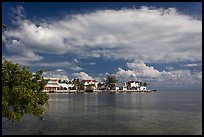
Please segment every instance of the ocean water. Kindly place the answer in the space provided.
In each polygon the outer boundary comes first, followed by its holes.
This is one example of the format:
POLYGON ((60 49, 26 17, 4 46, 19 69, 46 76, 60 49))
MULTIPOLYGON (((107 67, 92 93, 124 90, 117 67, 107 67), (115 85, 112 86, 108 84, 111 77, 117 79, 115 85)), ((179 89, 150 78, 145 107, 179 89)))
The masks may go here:
POLYGON ((47 109, 43 121, 31 115, 25 116, 23 122, 20 124, 16 122, 12 123, 2 118, 2 134, 5 135, 67 135, 202 135, 202 92, 196 91, 192 92, 160 91, 161 92, 149 93, 115 93, 111 94, 105 93, 91 94, 49 94, 49 105, 47 109))

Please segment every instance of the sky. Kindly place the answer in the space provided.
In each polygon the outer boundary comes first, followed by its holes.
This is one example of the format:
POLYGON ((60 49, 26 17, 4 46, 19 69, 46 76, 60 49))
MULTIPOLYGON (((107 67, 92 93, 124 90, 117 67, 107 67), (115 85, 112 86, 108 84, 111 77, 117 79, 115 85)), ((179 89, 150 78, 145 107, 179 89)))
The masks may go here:
POLYGON ((60 77, 63 79, 71 80, 75 78, 84 79, 94 79, 102 82, 108 73, 116 76, 118 80, 118 86, 120 86, 125 82, 131 80, 135 80, 143 82, 147 82, 149 89, 184 91, 190 90, 197 91, 202 91, 202 2, 103 2, 2 2, 2 18, 8 29, 2 31, 2 56, 10 61, 24 65, 29 67, 32 73, 42 69, 48 69, 49 71, 42 74, 46 77, 60 77))

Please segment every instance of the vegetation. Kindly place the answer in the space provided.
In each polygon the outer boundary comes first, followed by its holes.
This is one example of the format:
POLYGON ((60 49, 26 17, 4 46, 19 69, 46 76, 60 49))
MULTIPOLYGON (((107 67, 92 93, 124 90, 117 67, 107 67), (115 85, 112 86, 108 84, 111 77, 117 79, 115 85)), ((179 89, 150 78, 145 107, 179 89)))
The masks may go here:
POLYGON ((115 88, 116 84, 118 81, 114 75, 108 74, 105 81, 106 88, 110 89, 111 90, 115 88))
POLYGON ((79 79, 75 79, 71 82, 74 84, 74 88, 78 91, 80 91, 83 86, 80 81, 79 79))
POLYGON ((105 89, 105 83, 103 83, 99 82, 97 86, 98 86, 98 89, 103 90, 105 89))
POLYGON ((48 80, 44 80, 42 76, 43 71, 42 70, 37 72, 33 75, 28 68, 29 67, 22 66, 18 64, 13 64, 5 59, 3 59, 2 62, 2 118, 6 118, 12 121, 16 120, 20 122, 22 121, 24 115, 27 114, 32 114, 41 118, 41 120, 44 114, 46 105, 48 105, 48 95, 47 95, 43 92, 42 91, 44 87, 48 80))
POLYGON ((147 83, 145 82, 144 81, 143 86, 147 86, 147 83))
POLYGON ((7 26, 3 23, 2 22, 2 27, 3 29, 7 29, 7 26))
POLYGON ((140 82, 140 86, 147 86, 147 83, 145 81, 144 83, 140 82))
POLYGON ((93 92, 93 86, 96 86, 94 84, 90 84, 86 86, 86 88, 85 92, 93 92))
POLYGON ((130 90, 131 90, 131 86, 130 82, 127 82, 127 89, 130 90))

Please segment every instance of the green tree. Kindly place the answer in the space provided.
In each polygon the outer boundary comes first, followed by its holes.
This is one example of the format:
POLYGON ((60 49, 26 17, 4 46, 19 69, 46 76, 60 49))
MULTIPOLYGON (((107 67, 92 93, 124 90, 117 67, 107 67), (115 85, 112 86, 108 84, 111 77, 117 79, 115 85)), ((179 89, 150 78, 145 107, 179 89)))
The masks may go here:
POLYGON ((109 90, 115 89, 113 88, 117 85, 116 84, 118 81, 114 75, 108 74, 105 81, 106 88, 111 89, 109 90))
POLYGON ((105 83, 103 83, 99 82, 97 86, 99 90, 100 89, 104 89, 105 85, 105 83))
POLYGON ((131 86, 130 82, 127 82, 127 89, 130 90, 132 89, 131 86))
POLYGON ((146 88, 147 84, 146 81, 145 83, 144 81, 143 86, 145 86, 146 88))
POLYGON ((81 84, 79 80, 80 79, 74 79, 72 83, 74 84, 74 88, 75 87, 77 91, 80 91, 81 84))
POLYGON ((3 23, 2 22, 2 27, 3 29, 7 29, 7 26, 3 23))
POLYGON ((44 87, 48 80, 44 80, 42 76, 43 71, 41 70, 37 72, 34 74, 30 71, 28 67, 22 66, 18 64, 14 64, 9 61, 3 58, 2 63, 2 118, 6 118, 12 121, 16 120, 20 122, 22 121, 24 115, 27 114, 32 114, 41 118, 42 119, 44 115, 45 109, 48 104, 48 95, 41 91, 45 88, 44 87))

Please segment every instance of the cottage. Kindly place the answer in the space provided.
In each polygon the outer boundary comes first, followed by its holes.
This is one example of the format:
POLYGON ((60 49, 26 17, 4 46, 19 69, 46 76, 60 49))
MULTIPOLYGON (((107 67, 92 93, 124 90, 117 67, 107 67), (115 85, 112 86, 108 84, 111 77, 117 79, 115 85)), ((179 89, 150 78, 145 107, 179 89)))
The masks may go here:
POLYGON ((140 86, 140 90, 145 91, 148 89, 144 86, 140 86))
POLYGON ((96 80, 84 80, 82 81, 83 83, 85 91, 90 85, 92 89, 95 90, 97 89, 98 84, 96 80))
POLYGON ((140 88, 140 86, 141 82, 133 80, 131 81, 129 81, 125 83, 125 86, 129 87, 130 89, 139 90, 140 88))
POLYGON ((59 91, 60 86, 58 82, 59 80, 59 78, 44 78, 49 80, 47 84, 46 84, 44 88, 44 92, 57 92, 58 89, 59 91))
POLYGON ((60 89, 61 90, 68 90, 69 89, 69 85, 65 83, 59 83, 60 89))

